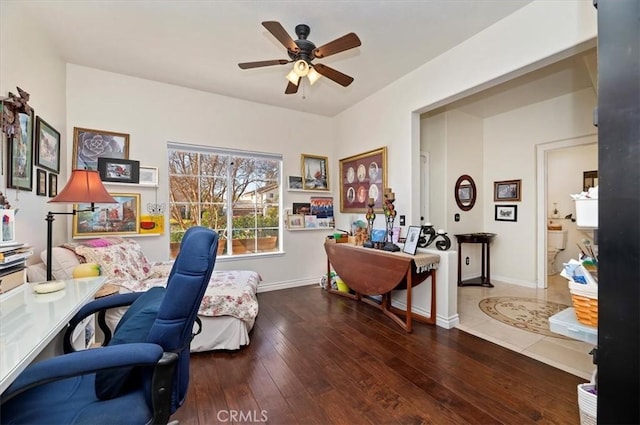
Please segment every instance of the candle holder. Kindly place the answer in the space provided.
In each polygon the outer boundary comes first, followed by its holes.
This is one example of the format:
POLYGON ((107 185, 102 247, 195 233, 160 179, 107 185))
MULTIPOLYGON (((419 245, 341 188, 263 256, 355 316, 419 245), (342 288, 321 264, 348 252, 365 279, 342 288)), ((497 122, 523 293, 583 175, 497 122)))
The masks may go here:
POLYGON ((375 201, 373 198, 369 198, 367 203, 368 208, 367 212, 365 216, 368 224, 367 231, 368 229, 368 236, 367 240, 363 243, 363 247, 369 248, 373 248, 374 244, 372 240, 372 236, 373 226, 376 216, 374 209, 375 201))
POLYGON ((421 226, 421 235, 419 239, 418 246, 422 248, 426 248, 434 242, 438 250, 448 250, 451 246, 451 241, 447 234, 444 230, 440 229, 436 231, 430 223, 425 223, 427 224, 421 226), (439 237, 441 240, 436 241, 439 237))
POLYGON ((400 251, 399 247, 393 243, 393 226, 397 213, 393 204, 395 200, 395 195, 390 187, 384 190, 384 199, 383 210, 385 215, 386 227, 386 241, 383 247, 383 250, 393 252, 400 251))

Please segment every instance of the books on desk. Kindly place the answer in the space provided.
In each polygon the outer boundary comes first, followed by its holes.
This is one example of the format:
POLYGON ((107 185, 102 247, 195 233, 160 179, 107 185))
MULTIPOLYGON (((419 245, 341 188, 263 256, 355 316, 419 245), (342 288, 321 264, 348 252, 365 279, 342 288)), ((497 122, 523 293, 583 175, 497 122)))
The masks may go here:
POLYGON ((26 282, 26 259, 33 254, 33 249, 22 243, 13 243, 6 245, 0 246, 0 294, 4 293, 26 282))

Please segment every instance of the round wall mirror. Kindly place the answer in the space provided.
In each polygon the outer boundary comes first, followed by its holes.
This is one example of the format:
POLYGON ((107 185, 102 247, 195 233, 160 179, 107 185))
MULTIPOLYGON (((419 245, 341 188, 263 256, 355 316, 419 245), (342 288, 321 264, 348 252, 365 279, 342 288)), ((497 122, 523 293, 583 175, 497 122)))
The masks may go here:
POLYGON ((457 204, 460 209, 464 211, 468 211, 472 209, 475 203, 476 199, 476 188, 475 183, 472 178, 468 175, 461 175, 457 180, 455 186, 455 199, 457 204))

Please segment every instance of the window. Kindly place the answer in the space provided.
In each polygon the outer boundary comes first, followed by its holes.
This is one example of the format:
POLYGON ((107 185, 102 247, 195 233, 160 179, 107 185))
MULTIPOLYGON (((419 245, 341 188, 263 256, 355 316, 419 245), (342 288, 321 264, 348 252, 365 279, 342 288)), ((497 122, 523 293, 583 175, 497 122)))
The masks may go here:
POLYGON ((177 249, 184 233, 189 227, 200 225, 216 230, 220 236, 218 255, 248 255, 271 252, 280 252, 280 237, 281 186, 280 181, 282 162, 282 155, 258 153, 170 143, 168 147, 168 158, 170 205, 170 238, 172 258, 177 254, 177 249))

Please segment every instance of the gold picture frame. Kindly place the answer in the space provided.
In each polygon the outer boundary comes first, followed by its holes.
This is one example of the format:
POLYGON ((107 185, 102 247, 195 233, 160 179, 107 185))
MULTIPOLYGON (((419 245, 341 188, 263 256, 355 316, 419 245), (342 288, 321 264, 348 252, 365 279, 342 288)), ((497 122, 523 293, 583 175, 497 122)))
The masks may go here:
POLYGON ((302 154, 301 157, 302 190, 330 191, 328 172, 328 158, 324 156, 318 156, 314 155, 302 154))
POLYGON ((114 204, 96 204, 93 212, 89 203, 74 204, 74 208, 77 212, 73 217, 72 238, 89 238, 97 236, 111 235, 135 235, 140 233, 140 193, 109 193, 118 202, 114 204))
POLYGON ((387 146, 339 160, 340 170, 340 211, 347 213, 366 213, 369 198, 373 198, 375 211, 382 213, 384 200, 383 196, 384 190, 387 186, 387 146))

